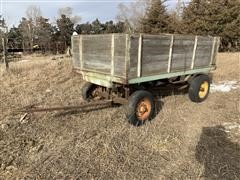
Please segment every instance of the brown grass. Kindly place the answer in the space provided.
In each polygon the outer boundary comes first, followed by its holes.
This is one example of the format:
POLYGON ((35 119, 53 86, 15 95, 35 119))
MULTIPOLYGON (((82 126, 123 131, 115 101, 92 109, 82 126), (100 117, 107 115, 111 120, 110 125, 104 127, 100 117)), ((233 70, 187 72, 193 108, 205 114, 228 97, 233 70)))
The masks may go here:
POLYGON ((240 53, 222 53, 218 55, 217 61, 217 65, 218 67, 214 74, 215 74, 214 79, 214 81, 234 80, 240 81, 240 53))
MULTIPOLYGON (((79 76, 73 73, 70 60, 60 58, 54 61, 49 57, 34 57, 30 62, 10 64, 12 70, 7 74, 1 66, 0 82, 1 86, 0 95, 1 108, 0 121, 0 179, 20 178, 55 179, 67 179, 71 178, 88 179, 197 179, 205 178, 210 179, 240 179, 240 169, 240 134, 239 129, 233 129, 226 134, 224 123, 240 123, 239 91, 235 90, 229 93, 212 93, 205 103, 195 104, 189 101, 187 95, 173 95, 161 99, 163 105, 161 110, 153 121, 148 123, 144 126, 136 128, 128 124, 123 113, 123 107, 117 107, 85 113, 70 114, 52 113, 38 113, 30 114, 23 121, 19 121, 23 114, 14 113, 14 109, 36 103, 43 105, 73 105, 82 102, 80 94, 83 83, 79 76)), ((239 53, 234 54, 219 54, 218 59, 218 68, 214 73, 214 81, 235 80, 239 81, 239 53)))

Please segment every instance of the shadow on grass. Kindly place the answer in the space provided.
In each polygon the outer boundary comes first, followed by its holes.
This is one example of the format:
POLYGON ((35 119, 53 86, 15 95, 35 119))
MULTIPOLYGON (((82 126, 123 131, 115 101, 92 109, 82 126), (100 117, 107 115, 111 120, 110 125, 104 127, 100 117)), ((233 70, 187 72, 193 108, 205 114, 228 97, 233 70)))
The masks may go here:
POLYGON ((200 163, 204 165, 204 171, 202 176, 207 179, 240 179, 240 145, 236 143, 231 142, 227 136, 227 134, 224 130, 224 127, 220 126, 214 127, 204 127, 201 134, 200 139, 196 147, 196 155, 195 153, 196 158, 200 163))
POLYGON ((187 84, 175 85, 169 84, 165 86, 155 87, 147 90, 150 92, 154 95, 154 96, 163 98, 165 97, 172 96, 176 96, 180 95, 180 96, 188 94, 188 86, 187 84))

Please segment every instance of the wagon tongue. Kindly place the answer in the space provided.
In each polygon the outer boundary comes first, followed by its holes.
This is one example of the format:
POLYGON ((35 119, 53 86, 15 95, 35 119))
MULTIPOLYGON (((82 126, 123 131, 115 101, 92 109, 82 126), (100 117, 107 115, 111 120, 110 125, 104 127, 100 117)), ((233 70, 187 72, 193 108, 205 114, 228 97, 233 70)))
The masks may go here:
POLYGON ((74 106, 65 106, 47 107, 42 107, 31 105, 33 106, 27 106, 16 110, 16 112, 24 112, 28 113, 39 112, 43 112, 60 111, 71 111, 76 110, 80 112, 84 112, 96 110, 106 108, 111 107, 113 103, 112 102, 111 100, 105 100, 107 101, 96 102, 88 103, 84 103, 74 106))

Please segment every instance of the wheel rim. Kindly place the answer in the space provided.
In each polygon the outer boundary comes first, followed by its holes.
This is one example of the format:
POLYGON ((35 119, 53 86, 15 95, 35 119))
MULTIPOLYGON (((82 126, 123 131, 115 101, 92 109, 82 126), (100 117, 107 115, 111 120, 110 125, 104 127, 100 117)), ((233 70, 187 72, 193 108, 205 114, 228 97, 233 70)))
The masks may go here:
POLYGON ((88 97, 93 100, 102 98, 100 96, 101 88, 97 86, 93 86, 90 90, 89 88, 88 97))
POLYGON ((206 81, 205 81, 201 84, 199 92, 199 97, 201 98, 205 98, 208 92, 209 88, 209 83, 206 81))
POLYGON ((150 99, 146 98, 144 98, 137 104, 136 113, 136 114, 138 118, 140 121, 144 121, 148 119, 151 111, 151 103, 150 99))

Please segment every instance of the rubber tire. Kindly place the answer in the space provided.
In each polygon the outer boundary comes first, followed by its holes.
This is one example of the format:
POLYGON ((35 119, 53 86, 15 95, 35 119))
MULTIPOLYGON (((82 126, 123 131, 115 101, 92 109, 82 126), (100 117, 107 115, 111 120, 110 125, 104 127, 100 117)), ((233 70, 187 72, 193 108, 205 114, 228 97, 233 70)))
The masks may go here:
POLYGON ((89 82, 87 82, 83 85, 82 90, 82 97, 85 101, 89 101, 91 98, 90 93, 91 95, 91 92, 95 89, 96 85, 89 82))
POLYGON ((125 108, 127 108, 126 112, 126 116, 130 124, 134 125, 135 126, 140 126, 144 124, 147 120, 152 120, 155 114, 155 106, 154 99, 153 95, 149 92, 144 90, 137 90, 139 91, 135 91, 130 97, 128 101, 128 106, 125 108), (151 111, 147 119, 143 121, 138 119, 137 115, 136 114, 136 108, 139 101, 146 97, 149 98, 151 105, 151 111))
POLYGON ((190 100, 193 102, 200 103, 207 99, 208 95, 209 95, 210 85, 210 80, 208 76, 206 75, 200 75, 191 80, 188 92, 190 100), (204 81, 207 81, 209 85, 208 91, 205 97, 204 98, 200 98, 199 95, 199 93, 201 85, 204 81))

